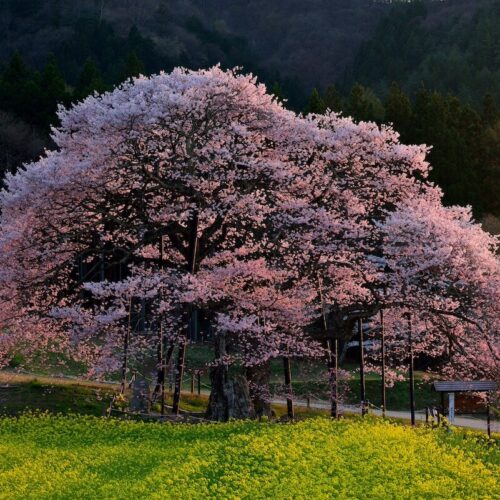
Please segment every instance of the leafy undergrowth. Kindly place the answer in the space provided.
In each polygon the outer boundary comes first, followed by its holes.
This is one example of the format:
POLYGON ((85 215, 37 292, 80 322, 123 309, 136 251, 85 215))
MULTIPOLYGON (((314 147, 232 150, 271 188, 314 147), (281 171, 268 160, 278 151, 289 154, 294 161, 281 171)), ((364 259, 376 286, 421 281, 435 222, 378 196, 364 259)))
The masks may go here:
POLYGON ((473 434, 454 431, 415 429, 374 419, 340 421, 336 422, 323 418, 308 419, 294 424, 280 424, 249 422, 233 422, 228 424, 166 425, 73 416, 24 415, 19 418, 0 418, 0 498, 301 498, 494 498, 499 492, 496 478, 500 472, 497 443, 473 434))

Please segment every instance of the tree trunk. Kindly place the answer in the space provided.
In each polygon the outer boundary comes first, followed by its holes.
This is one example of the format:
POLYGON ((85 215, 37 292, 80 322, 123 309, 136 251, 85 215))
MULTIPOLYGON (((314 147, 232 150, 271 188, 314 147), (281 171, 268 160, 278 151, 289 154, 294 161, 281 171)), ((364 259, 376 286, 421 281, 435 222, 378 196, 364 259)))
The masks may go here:
MULTIPOLYGON (((212 368, 210 373, 211 381, 211 392, 207 409, 206 418, 217 421, 227 421, 231 419, 244 419, 251 418, 253 415, 248 385, 245 377, 237 374, 230 374, 228 366, 221 364, 212 368)), ((220 333, 215 336, 215 349, 216 359, 222 359, 226 353, 226 341, 225 334, 220 333)))
POLYGON ((246 376, 249 386, 250 397, 256 417, 260 418, 266 416, 270 418, 272 414, 269 389, 269 384, 271 373, 270 363, 267 362, 260 365, 249 367, 246 371, 246 376))
POLYGON ((175 376, 175 385, 173 398, 172 413, 175 415, 179 415, 180 411, 180 402, 182 387, 182 381, 184 373, 187 345, 187 338, 186 341, 181 345, 179 347, 177 359, 177 364, 175 376))
POLYGON ((150 409, 150 393, 149 383, 146 378, 139 374, 136 374, 132 387, 132 397, 131 401, 130 406, 131 411, 141 413, 149 413, 150 409))

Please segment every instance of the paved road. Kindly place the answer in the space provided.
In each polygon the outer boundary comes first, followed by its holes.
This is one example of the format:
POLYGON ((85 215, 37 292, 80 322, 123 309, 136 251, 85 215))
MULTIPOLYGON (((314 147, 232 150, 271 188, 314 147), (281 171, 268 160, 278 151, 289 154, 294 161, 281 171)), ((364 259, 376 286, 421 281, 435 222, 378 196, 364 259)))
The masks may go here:
MULTIPOLYGON (((486 418, 476 417, 456 416, 453 426, 462 427, 486 432, 487 428, 486 418)), ((386 410, 386 416, 391 418, 411 420, 411 416, 409 411, 398 411, 386 410)), ((341 408, 341 413, 361 414, 361 407, 353 405, 343 405, 341 408)), ((330 410, 330 404, 326 401, 311 401, 310 407, 316 409, 323 409, 330 410)), ((500 422, 492 420, 491 425, 491 431, 496 433, 500 431, 500 422)), ((417 421, 425 422, 425 412, 417 412, 415 416, 417 421)), ((300 400, 294 400, 294 406, 307 407, 307 402, 300 400)), ((369 413, 378 416, 382 416, 382 411, 377 409, 370 409, 369 413)), ((286 405, 286 400, 282 399, 275 399, 272 403, 286 405)))

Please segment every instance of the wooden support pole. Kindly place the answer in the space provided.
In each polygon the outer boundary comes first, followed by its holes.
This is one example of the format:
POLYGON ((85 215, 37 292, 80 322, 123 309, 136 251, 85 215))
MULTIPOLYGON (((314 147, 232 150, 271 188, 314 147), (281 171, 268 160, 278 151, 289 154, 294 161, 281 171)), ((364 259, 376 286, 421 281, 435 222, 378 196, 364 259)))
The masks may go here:
POLYGON ((488 395, 487 393, 487 432, 488 438, 491 438, 491 411, 490 406, 491 406, 489 393, 488 395))
POLYGON ((198 369, 197 376, 197 389, 198 395, 201 395, 201 373, 198 369))
POLYGON ((384 312, 381 308, 380 313, 381 339, 381 360, 382 366, 381 397, 382 415, 384 419, 386 415, 386 362, 385 339, 385 329, 384 316, 384 312))
MULTIPOLYGON (((175 344, 171 344, 166 350, 166 339, 164 336, 163 353, 163 363, 160 371, 159 372, 159 377, 157 384, 157 388, 155 388, 155 392, 161 389, 161 404, 164 412, 166 405, 166 388, 165 388, 167 380, 167 371, 171 362, 171 359, 175 348, 175 344), (160 389, 158 389, 158 384, 161 384, 163 380, 163 387, 160 385, 160 389)), ((172 383, 170 379, 169 384, 169 391, 173 390, 172 389, 172 383)))
POLYGON ((161 344, 160 353, 160 373, 161 371, 160 380, 161 406, 160 414, 165 415, 165 405, 166 401, 165 394, 165 378, 166 372, 164 351, 165 347, 165 340, 163 337, 163 329, 160 329, 160 346, 161 344))
MULTIPOLYGON (((193 320, 192 309, 191 307, 187 307, 186 316, 187 325, 186 326, 185 339, 179 347, 179 352, 177 362, 176 374, 172 410, 173 414, 178 415, 180 410, 180 402, 182 386, 182 380, 184 372, 187 345, 190 335, 190 329, 193 320)), ((198 242, 198 213, 195 211, 190 221, 189 245, 187 269, 190 274, 195 274, 197 266, 198 242)))
POLYGON ((165 415, 165 404, 166 400, 165 395, 165 373, 164 344, 164 338, 162 326, 160 325, 159 331, 158 348, 158 366, 159 364, 158 373, 158 379, 160 387, 160 395, 161 399, 160 408, 161 415, 165 415))
POLYGON ((187 348, 187 340, 180 346, 179 346, 175 376, 174 392, 173 399, 172 413, 175 415, 179 415, 180 411, 180 399, 182 387, 182 381, 184 373, 186 352, 187 348))
POLYGON ((191 394, 194 394, 195 390, 195 375, 193 370, 191 373, 191 394))
POLYGON ((338 384, 338 339, 333 339, 333 350, 332 347, 332 343, 329 339, 328 343, 329 363, 330 391, 331 409, 330 413, 332 418, 339 419, 339 405, 338 401, 339 397, 338 384))
POLYGON ((409 388, 410 402, 411 424, 413 426, 415 426, 415 404, 414 381, 414 359, 413 350, 412 327, 412 323, 411 314, 408 313, 407 316, 408 332, 409 354, 409 388))
MULTIPOLYGON (((165 389, 166 369, 165 356, 165 339, 164 335, 162 318, 160 316, 159 328, 158 351, 158 363, 159 367, 158 378, 160 383, 161 405, 161 415, 163 416, 165 413, 166 404, 165 389)), ((163 270, 164 251, 163 238, 162 236, 160 237, 159 248, 160 270, 163 270)), ((162 298, 160 294, 160 299, 162 298)))
POLYGON ((128 319, 126 331, 124 337, 124 346, 122 367, 121 388, 120 390, 121 394, 124 394, 126 387, 126 383, 128 368, 128 355, 130 339, 131 331, 131 325, 132 303, 132 297, 130 297, 128 307, 129 308, 128 313, 128 319))
MULTIPOLYGON (((330 391, 331 417, 337 419, 339 416, 338 393, 338 339, 334 338, 333 355, 332 357, 332 344, 331 340, 327 340, 328 366, 330 391)), ((318 289, 321 301, 323 325, 325 335, 328 336, 328 324, 322 287, 322 279, 318 272, 318 289)))
POLYGON ((287 392, 287 400, 286 398, 287 406, 287 414, 289 419, 294 419, 294 412, 292 396, 291 370, 290 358, 284 356, 283 360, 284 364, 284 371, 285 385, 287 392))
POLYGON ((338 391, 339 386, 338 365, 338 339, 336 338, 334 342, 334 365, 335 383, 334 390, 335 410, 332 416, 337 419, 339 418, 339 389, 338 391))
POLYGON ((173 384, 174 380, 175 366, 173 362, 170 369, 169 380, 169 393, 172 393, 173 391, 173 384))
POLYGON ((361 413, 363 417, 367 413, 366 404, 366 394, 365 377, 364 354, 364 344, 363 325, 362 320, 360 317, 358 321, 359 347, 360 345, 360 391, 361 409, 361 413))

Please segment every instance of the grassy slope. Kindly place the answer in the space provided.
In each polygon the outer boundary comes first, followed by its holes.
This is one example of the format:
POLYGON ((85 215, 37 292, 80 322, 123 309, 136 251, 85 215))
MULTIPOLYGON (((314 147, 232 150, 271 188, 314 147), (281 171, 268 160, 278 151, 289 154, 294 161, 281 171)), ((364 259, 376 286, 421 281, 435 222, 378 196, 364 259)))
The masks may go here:
MULTIPOLYGON (((294 361, 292 365, 292 381, 294 393, 297 397, 305 397, 308 393, 320 399, 328 400, 328 389, 326 373, 326 366, 320 362, 313 364, 294 361)), ((422 380, 423 372, 417 371, 415 388, 416 396, 416 405, 419 410, 429 406, 436 406, 440 404, 438 394, 433 391, 430 384, 422 380)), ((387 407, 393 410, 408 410, 409 393, 408 382, 404 381, 395 383, 394 387, 386 389, 387 407)), ((348 383, 348 389, 346 397, 346 402, 351 404, 359 402, 360 385, 358 367, 353 364, 348 364, 341 367, 351 372, 351 379, 348 383)), ((203 366, 212 359, 212 352, 204 346, 191 346, 188 355, 187 368, 194 368, 203 366)), ((367 373, 365 382, 367 399, 376 406, 381 406, 381 385, 380 378, 377 374, 367 373)), ((271 380, 273 384, 278 385, 283 384, 283 367, 281 359, 271 362, 271 380)), ((206 388, 209 384, 208 375, 204 375, 201 380, 206 388)), ((185 391, 190 389, 190 382, 188 378, 184 384, 185 391)))
MULTIPOLYGON (((50 376, 60 374, 61 368, 50 368, 50 364, 32 366, 38 375, 15 375, 0 371, 0 413, 16 414, 27 408, 47 410, 66 413, 71 411, 85 414, 102 415, 116 389, 116 385, 78 382, 70 379, 65 381, 50 376), (6 382, 11 387, 5 388, 6 382)), ((307 394, 311 394, 312 398, 328 400, 328 390, 324 363, 301 363, 295 360, 292 364, 292 377, 294 393, 298 398, 305 398, 307 394)), ((191 387, 191 379, 190 370, 206 366, 214 357, 210 345, 198 345, 189 347, 183 390, 189 394, 191 387)), ((409 402, 408 381, 398 382, 391 388, 387 388, 387 407, 391 410, 408 410, 409 402)), ((416 371, 416 409, 439 405, 439 396, 431 389, 431 385, 422 379, 423 373, 416 371)), ((381 393, 380 376, 368 372, 366 376, 366 389, 367 399, 376 406, 381 405, 381 393)), ((355 364, 347 364, 342 367, 350 372, 352 378, 348 383, 348 391, 345 403, 359 403, 359 373, 355 364)), ((271 383, 277 386, 283 384, 283 369, 281 360, 275 360, 271 365, 271 383)), ((206 400, 185 399, 185 409, 191 411, 202 411, 206 400)), ((63 372, 67 375, 78 377, 84 373, 83 367, 69 364, 63 372)), ((202 376, 202 390, 207 391, 211 385, 207 373, 202 376)))
POLYGON ((373 419, 335 422, 325 419, 311 419, 292 425, 246 422, 204 425, 160 425, 87 418, 26 417, 19 419, 0 419, 0 498, 270 498, 493 498, 498 490, 497 476, 500 471, 496 444, 468 434, 421 429, 417 430, 373 419))
MULTIPOLYGON (((109 407, 113 395, 119 390, 117 384, 67 380, 55 377, 26 375, 0 372, 0 415, 18 415, 26 411, 45 411, 55 414, 69 414, 74 413, 78 414, 100 416, 104 415, 109 407)), ((198 397, 185 392, 182 399, 181 409, 192 412, 203 412, 206 406, 207 396, 198 397)), ((167 405, 171 399, 171 395, 168 395, 167 405)))
POLYGON ((14 376, 0 373, 0 413, 7 415, 16 415, 26 410, 35 410, 48 411, 52 413, 76 413, 100 416, 104 414, 116 389, 112 386, 103 384, 67 381, 45 377, 14 376))
MULTIPOLYGON (((118 386, 104 383, 87 382, 51 377, 59 375, 60 369, 53 370, 46 366, 35 369, 38 375, 23 375, 0 371, 0 414, 17 414, 26 409, 48 410, 54 413, 65 413, 72 412, 102 416, 118 386)), ((292 367, 292 375, 294 394, 299 398, 305 398, 308 393, 314 398, 328 400, 328 390, 324 366, 320 363, 316 364, 293 362, 292 367)), ((191 388, 191 379, 190 370, 205 366, 213 357, 207 346, 192 346, 188 352, 186 372, 182 389, 188 393, 191 388)), ((393 388, 387 389, 387 408, 394 410, 408 410, 408 382, 397 382, 393 388)), ((421 373, 417 373, 416 392, 416 400, 417 408, 439 404, 438 397, 431 389, 429 384, 422 382, 421 373)), ((376 374, 366 374, 366 391, 368 400, 376 406, 380 406, 380 379, 376 374)), ((347 403, 359 403, 359 374, 353 364, 344 367, 351 372, 351 379, 348 384, 347 403)), ((281 360, 277 360, 271 364, 272 371, 271 380, 273 385, 278 386, 283 384, 283 372, 281 360)), ((203 402, 190 403, 185 397, 185 409, 191 411, 202 411, 203 402)), ((83 373, 81 366, 73 366, 64 371, 67 375, 78 377, 83 373)), ((210 386, 209 376, 205 373, 202 377, 202 390, 207 391, 210 386)))

